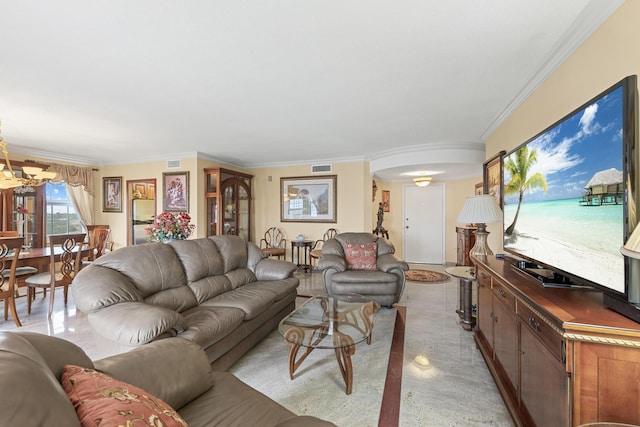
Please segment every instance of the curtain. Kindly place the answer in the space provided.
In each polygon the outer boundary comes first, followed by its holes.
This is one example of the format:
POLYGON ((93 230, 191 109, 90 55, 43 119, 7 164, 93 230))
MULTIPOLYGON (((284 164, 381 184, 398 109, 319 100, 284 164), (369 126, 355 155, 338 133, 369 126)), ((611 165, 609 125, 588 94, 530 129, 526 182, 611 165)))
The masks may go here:
POLYGON ((48 170, 57 172, 56 181, 64 181, 67 192, 79 215, 84 226, 94 224, 94 217, 93 213, 94 199, 93 172, 91 168, 70 165, 51 164, 48 170))

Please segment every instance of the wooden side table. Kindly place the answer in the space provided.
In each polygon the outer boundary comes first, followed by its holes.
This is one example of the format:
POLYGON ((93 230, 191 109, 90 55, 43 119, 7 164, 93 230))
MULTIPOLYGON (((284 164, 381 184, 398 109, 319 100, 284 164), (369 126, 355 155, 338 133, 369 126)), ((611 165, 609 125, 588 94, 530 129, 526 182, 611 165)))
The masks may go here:
POLYGON ((303 268, 305 272, 311 271, 312 268, 309 253, 310 250, 313 245, 314 241, 310 240, 291 240, 291 261, 294 262, 294 252, 296 252, 297 263, 296 264, 298 268, 303 268), (304 261, 304 265, 301 261, 300 251, 301 247, 303 249, 304 261))
POLYGON ((475 323, 472 311, 472 283, 475 279, 475 271, 474 267, 464 266, 457 266, 455 267, 446 268, 445 271, 455 277, 459 278, 459 284, 460 288, 459 293, 460 300, 459 307, 456 311, 461 319, 461 327, 466 330, 471 331, 475 323))

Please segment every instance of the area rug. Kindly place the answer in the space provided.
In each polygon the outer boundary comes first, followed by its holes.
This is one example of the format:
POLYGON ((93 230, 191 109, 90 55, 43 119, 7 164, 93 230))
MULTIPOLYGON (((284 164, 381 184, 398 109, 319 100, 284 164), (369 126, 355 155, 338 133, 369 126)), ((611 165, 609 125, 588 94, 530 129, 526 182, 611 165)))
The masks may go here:
POLYGON ((406 279, 412 281, 430 283, 442 283, 451 280, 451 276, 447 274, 430 270, 420 270, 412 269, 406 272, 406 279))
POLYGON ((345 385, 333 349, 317 349, 310 353, 295 373, 293 381, 289 378, 288 367, 288 354, 290 347, 276 329, 227 370, 246 383, 265 394, 298 415, 312 415, 334 423, 338 426, 377 426, 382 401, 391 345, 396 321, 396 309, 383 308, 377 313, 370 346, 363 342, 356 345, 355 353, 352 357, 353 367, 353 390, 351 395, 345 395, 345 385))

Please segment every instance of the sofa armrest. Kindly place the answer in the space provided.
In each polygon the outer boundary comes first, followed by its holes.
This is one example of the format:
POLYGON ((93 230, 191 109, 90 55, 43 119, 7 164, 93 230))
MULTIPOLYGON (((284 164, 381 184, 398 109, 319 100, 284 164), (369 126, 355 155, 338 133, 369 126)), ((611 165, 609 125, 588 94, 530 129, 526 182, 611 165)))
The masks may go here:
POLYGON ((390 272, 394 269, 398 269, 404 271, 408 271, 410 266, 404 261, 400 260, 392 254, 387 254, 377 257, 377 268, 382 271, 386 272, 390 272))
POLYGON ((347 265, 345 258, 338 255, 330 254, 325 254, 323 251, 323 256, 319 260, 318 265, 318 269, 321 270, 333 269, 337 271, 346 271, 347 265))
POLYGON ((258 280, 282 280, 291 277, 297 267, 292 262, 267 258, 263 258, 255 265, 255 275, 258 280))
POLYGON ((131 351, 95 361, 94 365, 96 369, 112 377, 136 386, 163 400, 173 408, 178 409, 190 402, 211 388, 213 381, 211 366, 205 353, 200 346, 191 341, 179 337, 159 340, 131 351))
POLYGON ((136 346, 148 343, 164 334, 174 336, 185 329, 185 320, 181 314, 171 309, 138 302, 129 302, 109 306, 88 315, 88 319, 94 331, 106 338, 117 343, 129 346, 136 346))

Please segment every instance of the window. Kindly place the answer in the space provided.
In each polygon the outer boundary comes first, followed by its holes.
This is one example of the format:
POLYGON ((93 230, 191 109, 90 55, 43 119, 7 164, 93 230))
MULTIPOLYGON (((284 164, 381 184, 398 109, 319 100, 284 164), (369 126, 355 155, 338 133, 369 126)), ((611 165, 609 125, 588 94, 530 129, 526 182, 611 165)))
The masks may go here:
POLYGON ((45 208, 45 224, 46 236, 57 234, 82 233, 84 230, 77 212, 67 193, 65 185, 48 182, 46 185, 45 208))

